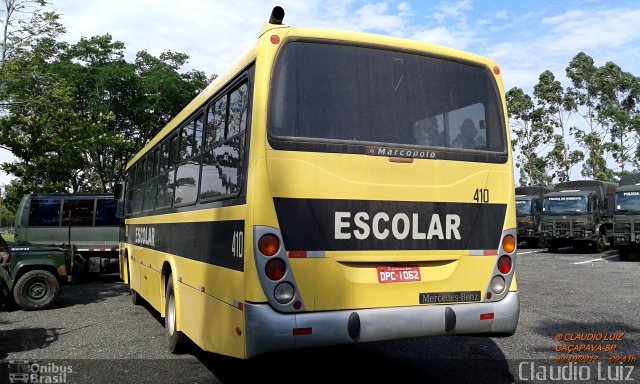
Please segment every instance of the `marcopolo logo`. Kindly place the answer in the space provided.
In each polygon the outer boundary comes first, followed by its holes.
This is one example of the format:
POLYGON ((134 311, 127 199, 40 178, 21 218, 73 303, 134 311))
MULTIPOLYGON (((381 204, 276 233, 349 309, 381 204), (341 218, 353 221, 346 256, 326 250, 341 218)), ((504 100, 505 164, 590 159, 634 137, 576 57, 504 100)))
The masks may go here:
POLYGON ((73 373, 73 369, 71 365, 61 365, 53 363, 41 363, 34 361, 9 361, 8 367, 9 369, 9 383, 26 383, 30 384, 41 383, 66 383, 68 379, 67 375, 73 373))
POLYGON ((432 151, 424 150, 400 149, 395 148, 379 147, 370 147, 366 150, 368 155, 378 156, 401 157, 413 158, 428 159, 436 159, 436 152, 432 151))

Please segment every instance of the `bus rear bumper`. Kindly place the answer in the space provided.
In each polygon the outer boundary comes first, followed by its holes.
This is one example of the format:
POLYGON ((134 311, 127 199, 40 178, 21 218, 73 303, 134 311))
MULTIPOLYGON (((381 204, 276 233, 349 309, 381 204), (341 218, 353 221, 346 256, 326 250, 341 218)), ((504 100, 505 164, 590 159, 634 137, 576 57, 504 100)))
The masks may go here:
POLYGON ((245 303, 246 351, 247 358, 271 351, 352 343, 367 342, 425 336, 483 334, 487 336, 511 335, 516 331, 519 315, 519 299, 518 292, 510 292, 499 302, 401 307, 319 312, 296 314, 284 314, 276 312, 267 304, 259 304, 245 303))

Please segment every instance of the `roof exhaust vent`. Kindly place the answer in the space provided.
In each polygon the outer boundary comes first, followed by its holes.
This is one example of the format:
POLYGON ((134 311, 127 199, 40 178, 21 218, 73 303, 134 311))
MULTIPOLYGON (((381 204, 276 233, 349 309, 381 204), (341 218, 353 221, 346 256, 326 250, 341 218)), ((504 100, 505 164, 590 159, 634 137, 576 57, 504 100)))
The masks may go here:
POLYGON ((281 25, 284 17, 285 16, 285 12, 283 8, 279 6, 275 6, 272 11, 269 21, 270 24, 279 25, 281 25))

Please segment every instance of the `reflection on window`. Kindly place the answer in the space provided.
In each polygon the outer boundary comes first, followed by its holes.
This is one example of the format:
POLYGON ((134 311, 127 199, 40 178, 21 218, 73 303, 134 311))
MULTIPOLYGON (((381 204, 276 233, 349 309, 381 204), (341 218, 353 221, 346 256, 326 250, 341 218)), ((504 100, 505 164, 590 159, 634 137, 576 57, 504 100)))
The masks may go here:
POLYGON ((180 153, 179 157, 181 162, 192 157, 193 153, 194 122, 190 122, 181 129, 180 149, 180 153))
POLYGON ((233 92, 231 94, 229 98, 229 116, 227 137, 232 137, 239 133, 246 125, 248 100, 247 93, 247 84, 244 84, 233 92))
POLYGON ((205 148, 210 149, 218 142, 224 139, 225 135, 226 115, 226 104, 227 96, 225 95, 209 108, 207 115, 207 128, 205 148))
POLYGON ((279 139, 304 138, 305 143, 316 139, 346 142, 350 145, 360 143, 380 143, 387 145, 428 146, 504 152, 506 145, 504 119, 500 97, 492 73, 480 66, 412 53, 375 48, 299 41, 285 45, 276 63, 270 96, 268 130, 279 139))
POLYGON ((29 226, 60 226, 60 200, 31 200, 31 203, 29 213, 29 226))
POLYGON ((72 226, 93 226, 94 206, 94 199, 90 200, 65 200, 63 206, 62 226, 69 226, 69 219, 72 226))
POLYGON ((195 131, 194 156, 198 156, 202 152, 204 128, 204 115, 201 114, 196 118, 195 123, 195 131))
POLYGON ((243 147, 243 139, 241 135, 221 146, 214 149, 203 156, 202 167, 202 183, 200 196, 202 200, 213 199, 229 195, 233 195, 239 193, 242 175, 240 154, 243 147))
POLYGON ((163 174, 158 177, 157 182, 157 197, 156 208, 165 208, 171 206, 173 199, 174 176, 174 172, 172 171, 163 174))
POLYGON ((199 169, 199 163, 193 160, 192 161, 188 161, 178 167, 176 175, 175 196, 174 203, 177 205, 183 205, 193 203, 196 201, 198 191, 199 169))

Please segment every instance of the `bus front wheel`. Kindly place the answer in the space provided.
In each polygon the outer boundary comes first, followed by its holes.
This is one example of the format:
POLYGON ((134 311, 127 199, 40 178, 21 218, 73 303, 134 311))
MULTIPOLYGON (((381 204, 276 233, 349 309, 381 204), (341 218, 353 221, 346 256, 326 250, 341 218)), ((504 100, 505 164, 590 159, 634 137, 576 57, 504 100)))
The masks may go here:
POLYGON ((169 275, 166 288, 165 313, 165 334, 167 335, 168 343, 168 348, 171 353, 179 353, 183 344, 183 336, 182 332, 177 330, 176 321, 176 309, 172 275, 169 275))

